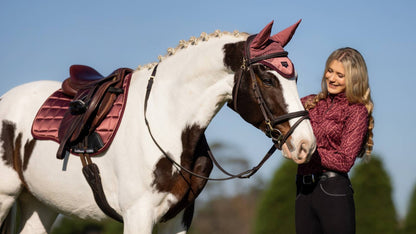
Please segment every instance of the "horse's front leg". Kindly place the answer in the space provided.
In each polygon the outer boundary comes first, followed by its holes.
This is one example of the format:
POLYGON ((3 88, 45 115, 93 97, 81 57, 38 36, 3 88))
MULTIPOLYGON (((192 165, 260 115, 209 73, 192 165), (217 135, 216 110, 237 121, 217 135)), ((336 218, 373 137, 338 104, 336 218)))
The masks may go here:
MULTIPOLYGON (((189 227, 185 226, 183 222, 184 221, 183 218, 185 212, 183 209, 178 215, 171 219, 166 222, 161 222, 157 224, 157 234, 186 234, 189 227)), ((193 205, 192 208, 193 210, 193 205)))
POLYGON ((135 233, 151 234, 152 232, 155 221, 153 220, 155 208, 151 206, 152 202, 150 200, 140 199, 126 210, 123 215, 124 230, 123 231, 124 234, 137 234, 135 233))
POLYGON ((177 203, 177 199, 173 195, 169 193, 162 193, 150 191, 145 192, 139 194, 130 194, 129 197, 139 197, 136 199, 126 199, 126 201, 131 201, 121 206, 123 210, 124 234, 134 234, 138 233, 143 234, 151 234, 153 230, 154 225, 159 221, 162 215, 166 213, 169 208, 171 204, 177 203))

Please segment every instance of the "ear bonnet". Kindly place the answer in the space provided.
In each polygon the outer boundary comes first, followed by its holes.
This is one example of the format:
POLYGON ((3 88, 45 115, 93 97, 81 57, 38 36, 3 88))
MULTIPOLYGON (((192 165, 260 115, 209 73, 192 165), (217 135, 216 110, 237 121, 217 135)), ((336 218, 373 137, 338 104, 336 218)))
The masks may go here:
MULTIPOLYGON (((301 21, 300 19, 298 22, 291 26, 272 36, 270 36, 272 27, 274 21, 270 22, 259 34, 255 35, 250 44, 248 54, 249 52, 249 60, 277 53, 285 52, 286 51, 282 48, 290 41, 298 26, 301 21)), ((293 64, 290 59, 286 56, 282 57, 280 56, 259 61, 259 62, 275 70, 283 76, 289 78, 294 76, 294 68, 293 64)))

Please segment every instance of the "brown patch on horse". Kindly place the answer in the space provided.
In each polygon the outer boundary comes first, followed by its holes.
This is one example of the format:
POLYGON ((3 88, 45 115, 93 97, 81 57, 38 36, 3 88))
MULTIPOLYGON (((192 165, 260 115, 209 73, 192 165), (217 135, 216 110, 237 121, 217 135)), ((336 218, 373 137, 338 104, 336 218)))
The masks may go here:
MULTIPOLYGON (((178 203, 174 204, 162 218, 161 221, 166 221, 176 216, 181 211, 185 209, 183 220, 183 223, 185 227, 189 228, 193 214, 193 205, 194 201, 206 184, 207 180, 193 176, 182 170, 172 173, 173 166, 170 160, 163 156, 156 165, 156 168, 154 172, 155 179, 153 184, 158 191, 171 193, 178 199, 178 203)), ((204 130, 197 126, 191 126, 184 130, 181 137, 182 141, 183 151, 181 155, 181 165, 195 173, 203 176, 208 177, 211 171, 213 166, 208 154, 209 147, 204 136, 204 130)))
POLYGON ((3 153, 2 158, 8 166, 13 167, 14 167, 14 142, 16 126, 13 122, 5 120, 3 120, 2 125, 1 133, 0 137, 3 144, 2 143, 3 153))
POLYGON ((27 189, 27 185, 23 175, 23 171, 26 170, 29 160, 35 146, 36 140, 32 139, 31 141, 27 140, 24 146, 23 163, 22 160, 20 150, 22 146, 22 133, 19 133, 15 139, 16 126, 13 122, 9 121, 3 120, 1 133, 0 137, 3 143, 2 147, 4 152, 2 157, 6 164, 13 168, 17 172, 22 183, 27 189))
POLYGON ((27 140, 24 147, 23 167, 23 171, 25 171, 29 162, 29 160, 33 152, 34 146, 35 148, 36 140, 34 139, 30 140, 27 140))
POLYGON ((229 68, 234 72, 236 72, 241 69, 243 62, 244 55, 245 41, 241 41, 243 42, 225 44, 223 48, 224 54, 224 59, 223 61, 225 66, 229 68))
MULTIPOLYGON (((257 64, 252 66, 256 76, 257 84, 259 87, 260 92, 266 105, 269 109, 272 115, 268 118, 275 118, 282 115, 287 114, 287 105, 284 100, 281 84, 278 80, 270 71, 265 65, 257 64)), ((241 79, 237 97, 237 107, 235 111, 237 111, 243 119, 251 124, 255 127, 264 131, 266 129, 264 122, 265 120, 253 90, 252 80, 248 71, 243 71, 243 76, 241 79)), ((238 75, 240 74, 236 74, 235 80, 237 83, 238 75)), ((236 91, 234 88, 233 93, 233 97, 236 91)))
POLYGON ((273 74, 268 71, 272 70, 263 65, 258 65, 253 68, 256 75, 256 78, 258 82, 260 90, 265 101, 273 115, 273 117, 277 117, 288 113, 287 110, 287 105, 284 99, 282 87, 278 79, 273 74))

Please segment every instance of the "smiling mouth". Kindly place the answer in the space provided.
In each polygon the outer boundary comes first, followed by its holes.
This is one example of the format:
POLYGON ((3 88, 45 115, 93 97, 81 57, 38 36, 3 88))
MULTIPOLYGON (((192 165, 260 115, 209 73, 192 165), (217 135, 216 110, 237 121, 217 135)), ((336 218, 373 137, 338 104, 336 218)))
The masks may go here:
POLYGON ((333 87, 335 88, 339 86, 340 85, 336 84, 329 83, 328 86, 333 87))

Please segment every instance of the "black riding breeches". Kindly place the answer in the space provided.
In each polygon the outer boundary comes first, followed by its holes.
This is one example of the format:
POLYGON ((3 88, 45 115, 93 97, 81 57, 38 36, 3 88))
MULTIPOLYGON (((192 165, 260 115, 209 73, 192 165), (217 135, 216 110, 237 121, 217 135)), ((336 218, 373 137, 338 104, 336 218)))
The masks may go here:
POLYGON ((320 233, 331 234, 341 234, 343 233, 348 234, 355 233, 355 208, 353 196, 353 190, 348 176, 343 176, 339 175, 331 178, 322 177, 317 181, 311 182, 303 180, 299 175, 296 182, 297 186, 297 194, 295 206, 295 212, 296 234, 316 234, 320 233))

